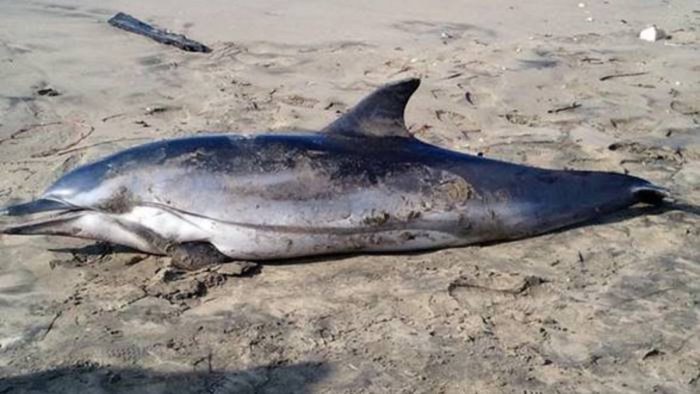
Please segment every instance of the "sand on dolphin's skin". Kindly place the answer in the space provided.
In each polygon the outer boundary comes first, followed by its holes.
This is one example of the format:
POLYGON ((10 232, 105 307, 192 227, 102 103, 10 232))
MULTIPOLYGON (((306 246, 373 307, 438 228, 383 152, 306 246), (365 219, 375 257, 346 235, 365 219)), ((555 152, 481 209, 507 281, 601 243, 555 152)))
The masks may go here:
POLYGON ((308 392, 312 393, 403 392, 660 392, 687 393, 700 391, 700 230, 697 206, 700 202, 700 5, 693 1, 583 1, 484 1, 209 1, 96 2, 89 1, 0 2, 0 205, 34 197, 67 169, 122 148, 158 138, 191 135, 201 130, 243 132, 319 129, 380 84, 415 75, 424 81, 408 107, 407 121, 416 137, 449 148, 542 167, 626 171, 671 189, 686 205, 685 210, 633 209, 585 226, 521 241, 416 254, 342 256, 268 265, 241 276, 236 264, 187 274, 168 269, 168 259, 144 255, 116 247, 63 238, 3 236, 0 240, 0 392, 308 392), (212 46, 210 55, 187 53, 111 27, 105 21, 119 10, 212 46), (638 32, 653 22, 672 37, 652 44, 638 39, 638 32))

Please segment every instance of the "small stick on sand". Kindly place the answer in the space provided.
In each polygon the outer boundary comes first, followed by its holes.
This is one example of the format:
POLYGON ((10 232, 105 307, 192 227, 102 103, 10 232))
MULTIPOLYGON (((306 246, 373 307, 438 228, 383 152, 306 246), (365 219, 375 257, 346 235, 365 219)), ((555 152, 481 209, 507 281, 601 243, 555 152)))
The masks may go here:
POLYGON ((556 113, 573 110, 582 106, 578 102, 574 102, 570 105, 569 105, 562 107, 551 109, 546 112, 549 114, 556 113))
POLYGON ((647 72, 638 72, 634 73, 626 73, 607 75, 600 78, 600 81, 604 81, 609 80, 614 78, 627 77, 638 76, 647 74, 647 72))
POLYGON ((118 28, 141 35, 148 37, 163 44, 175 46, 185 51, 206 53, 211 52, 211 49, 203 44, 189 39, 183 35, 169 32, 166 30, 158 29, 139 20, 129 15, 119 12, 108 21, 109 24, 118 28))
POLYGON ((63 310, 59 310, 54 316, 50 322, 40 340, 42 340, 46 338, 49 333, 53 328, 55 323, 62 314, 63 310))
POLYGON ((90 136, 94 132, 95 128, 92 126, 90 126, 88 131, 80 135, 75 141, 71 142, 64 146, 57 148, 52 148, 48 150, 39 153, 33 154, 29 157, 36 158, 46 157, 54 155, 60 154, 74 147, 79 144, 90 136))
POLYGON ((0 144, 1 144, 9 140, 12 140, 17 138, 21 135, 25 133, 34 129, 48 126, 61 124, 63 122, 49 122, 51 123, 36 124, 25 127, 20 129, 13 133, 8 137, 6 138, 0 139, 0 144))

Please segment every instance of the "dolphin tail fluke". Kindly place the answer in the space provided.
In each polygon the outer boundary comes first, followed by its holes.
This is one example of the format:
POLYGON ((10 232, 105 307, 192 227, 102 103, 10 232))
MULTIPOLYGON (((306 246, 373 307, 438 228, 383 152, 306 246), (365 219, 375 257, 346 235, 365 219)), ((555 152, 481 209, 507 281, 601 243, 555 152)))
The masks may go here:
POLYGON ((70 210, 74 208, 64 203, 57 201, 45 199, 38 199, 27 203, 23 203, 0 208, 0 216, 21 216, 44 212, 62 210, 70 210))
POLYGON ((665 188, 648 183, 649 184, 638 186, 633 187, 632 192, 639 202, 654 205, 659 205, 665 202, 673 202, 674 200, 669 190, 665 188))

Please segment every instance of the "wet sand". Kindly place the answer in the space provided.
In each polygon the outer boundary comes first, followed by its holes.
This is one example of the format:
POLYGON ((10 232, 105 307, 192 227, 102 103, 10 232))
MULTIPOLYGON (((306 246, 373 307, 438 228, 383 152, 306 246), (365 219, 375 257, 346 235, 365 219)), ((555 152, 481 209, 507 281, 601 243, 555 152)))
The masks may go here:
POLYGON ((307 392, 311 393, 438 392, 660 392, 687 393, 700 391, 700 260, 698 206, 700 202, 700 6, 692 2, 637 1, 579 2, 447 1, 439 5, 416 1, 347 2, 213 1, 204 6, 180 0, 168 2, 0 1, 0 205, 32 198, 68 169, 108 153, 149 140, 207 132, 252 132, 320 129, 378 85, 405 77, 420 76, 424 81, 409 105, 406 120, 416 137, 449 148, 536 166, 629 172, 671 189, 684 205, 677 209, 636 208, 587 225, 522 241, 417 254, 341 256, 267 265, 242 274, 227 266, 194 273, 179 273, 168 267, 168 259, 143 255, 116 247, 63 238, 2 236, 0 245, 0 392, 307 392), (111 27, 105 22, 119 10, 210 45, 211 54, 187 53, 111 27), (672 37, 652 44, 638 39, 639 30, 654 22, 672 37))

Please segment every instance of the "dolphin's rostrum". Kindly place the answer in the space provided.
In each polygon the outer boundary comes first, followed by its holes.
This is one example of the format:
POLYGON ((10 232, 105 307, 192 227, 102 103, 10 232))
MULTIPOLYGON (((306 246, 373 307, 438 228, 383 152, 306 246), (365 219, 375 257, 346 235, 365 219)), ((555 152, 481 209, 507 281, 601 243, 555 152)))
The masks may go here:
POLYGON ((36 200, 3 209, 5 216, 24 216, 45 212, 47 216, 5 226, 1 231, 6 234, 55 234, 99 240, 125 245, 148 253, 172 255, 181 265, 188 261, 207 263, 226 259, 263 260, 336 253, 419 250, 514 239, 534 235, 592 219, 640 202, 659 204, 669 193, 643 179, 617 173, 551 170, 508 163, 451 151, 419 141, 408 133, 403 119, 406 103, 419 85, 419 79, 407 79, 381 87, 319 133, 236 135, 209 135, 159 141, 128 149, 66 173, 36 200))

